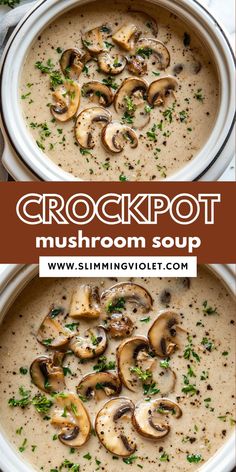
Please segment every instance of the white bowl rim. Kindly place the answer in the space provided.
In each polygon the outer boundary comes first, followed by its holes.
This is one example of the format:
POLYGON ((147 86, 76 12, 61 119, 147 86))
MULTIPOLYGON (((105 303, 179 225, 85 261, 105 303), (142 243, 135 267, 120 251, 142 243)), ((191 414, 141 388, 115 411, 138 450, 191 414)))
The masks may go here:
MULTIPOLYGON (((19 132, 15 143, 12 135, 13 131, 10 128, 10 121, 4 110, 4 96, 4 73, 10 66, 6 67, 8 55, 15 43, 15 39, 32 15, 36 13, 35 20, 37 24, 37 15, 40 16, 40 10, 38 14, 37 12, 40 8, 44 8, 43 13, 53 8, 52 5, 59 5, 58 14, 64 10, 72 8, 77 4, 87 2, 87 0, 71 0, 70 2, 63 0, 41 0, 27 13, 13 33, 6 46, 2 60, 1 70, 2 69, 0 82, 2 101, 2 108, 1 112, 2 124, 5 134, 13 149, 21 160, 34 174, 40 180, 64 180, 77 181, 81 180, 62 170, 43 153, 39 149, 33 140, 31 141, 29 132, 25 125, 21 124, 23 134, 28 147, 26 155, 23 153, 24 146, 19 147, 19 132), (33 155, 36 159, 29 157, 33 155)), ((228 121, 223 129, 221 120, 221 131, 215 140, 211 142, 215 128, 220 119, 220 112, 208 140, 200 151, 188 164, 164 181, 199 180, 212 167, 221 155, 231 136, 234 126, 236 116, 235 112, 234 101, 229 95, 234 93, 234 87, 229 86, 228 106, 225 102, 224 119, 228 121), (229 107, 229 113, 225 110, 229 107)), ((216 39, 222 43, 221 54, 224 54, 225 70, 224 72, 228 78, 227 80, 231 83, 235 68, 235 59, 233 51, 226 33, 224 29, 208 10, 196 0, 166 0, 154 0, 154 3, 161 4, 165 3, 167 8, 171 9, 171 5, 183 11, 184 7, 190 16, 190 9, 203 21, 207 23, 210 33, 216 39)), ((37 33, 32 37, 30 43, 33 41, 37 33)), ((221 68, 218 67, 222 80, 221 68)), ((16 108, 20 108, 19 104, 15 104, 16 108)), ((202 24, 198 27, 203 31, 202 24)), ((198 20, 194 18, 195 24, 198 20)), ((9 109, 5 105, 5 110, 9 109)))
MULTIPOLYGON (((13 265, 7 265, 4 269, 1 278, 2 283, 0 291, 0 310, 3 318, 11 305, 23 289, 38 272, 38 265, 20 265, 15 264, 13 265)), ((227 441, 220 448, 204 465, 200 467, 199 472, 231 472, 236 465, 236 428, 227 441)), ((9 441, 0 428, 0 468, 2 468, 2 472, 33 472, 34 467, 27 462, 23 462, 23 458, 16 451, 11 445, 9 441)), ((235 293, 235 288, 236 274, 234 265, 210 264, 205 264, 227 287, 233 293, 235 293)))

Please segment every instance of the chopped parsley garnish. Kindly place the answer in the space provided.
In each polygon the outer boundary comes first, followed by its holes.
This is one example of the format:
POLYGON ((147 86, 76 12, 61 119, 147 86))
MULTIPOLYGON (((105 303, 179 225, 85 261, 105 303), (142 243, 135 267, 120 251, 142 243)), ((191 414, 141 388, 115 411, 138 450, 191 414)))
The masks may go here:
POLYGON ((31 403, 30 396, 30 391, 24 389, 24 387, 20 387, 19 389, 19 393, 21 397, 20 399, 16 399, 15 397, 9 399, 8 404, 12 407, 18 407, 24 408, 30 404, 31 403))
POLYGON ((145 105, 145 109, 144 107, 146 113, 148 114, 151 113, 153 107, 148 105, 145 105))
POLYGON ((155 395, 159 393, 160 391, 157 387, 156 383, 154 382, 150 384, 145 384, 144 382, 143 387, 143 391, 144 395, 149 395, 147 396, 154 395, 155 395))
POLYGON ((160 72, 152 71, 152 74, 156 76, 160 76, 160 72))
POLYGON ((115 363, 114 361, 108 361, 106 356, 100 356, 98 359, 98 363, 93 366, 93 370, 94 370, 97 372, 104 372, 115 369, 116 364, 115 363))
POLYGON ((107 41, 104 41, 105 47, 110 50, 115 46, 111 43, 107 41))
POLYGON ((71 331, 72 331, 76 330, 79 325, 79 322, 73 322, 75 323, 70 323, 65 325, 65 327, 71 331))
POLYGON ((119 181, 123 182, 128 180, 126 176, 124 174, 120 174, 119 179, 119 181))
POLYGON ((54 318, 64 311, 63 308, 55 308, 51 310, 50 314, 50 318, 54 319, 52 318, 54 318))
POLYGON ((132 113, 135 112, 136 108, 136 105, 134 103, 132 98, 128 96, 125 96, 124 98, 126 105, 126 107, 127 111, 132 113))
POLYGON ((154 124, 151 129, 152 130, 150 130, 146 133, 148 138, 150 139, 148 140, 155 141, 157 140, 156 130, 157 128, 157 126, 158 125, 154 124))
POLYGON ((164 359, 160 361, 160 367, 167 369, 170 367, 170 363, 169 359, 164 359))
POLYGON ((5 5, 11 7, 9 8, 14 8, 17 4, 18 6, 21 0, 0 0, 0 5, 5 5))
POLYGON ((187 457, 188 462, 191 463, 198 463, 203 460, 201 454, 188 454, 187 457))
POLYGON ((22 444, 19 448, 19 450, 20 452, 24 452, 27 446, 27 439, 25 438, 22 444))
POLYGON ((48 74, 50 78, 50 85, 53 90, 59 85, 63 84, 64 82, 64 80, 60 72, 61 71, 54 70, 55 65, 52 63, 51 59, 48 59, 45 66, 41 61, 37 61, 35 64, 35 67, 40 70, 43 74, 48 74))
POLYGON ((215 347, 214 343, 209 338, 205 337, 204 337, 201 342, 201 346, 202 344, 206 350, 210 352, 212 352, 212 351, 215 347))
POLYGON ((49 338, 44 340, 43 339, 42 343, 47 346, 50 345, 51 345, 51 344, 53 340, 52 338, 49 338))
POLYGON ((142 47, 138 49, 137 48, 136 54, 137 54, 144 58, 145 59, 146 57, 149 58, 153 52, 152 48, 146 47, 142 47))
POLYGON ((203 96, 202 89, 198 89, 197 92, 194 93, 194 98, 199 101, 202 102, 203 102, 205 97, 203 96))
POLYGON ((118 88, 118 84, 115 82, 113 77, 110 76, 106 79, 104 79, 101 81, 109 87, 115 90, 118 88))
POLYGON ((185 347, 184 352, 184 358, 188 360, 192 357, 198 362, 200 362, 200 358, 198 354, 194 351, 192 342, 192 338, 189 336, 188 335, 188 340, 189 344, 185 347))
POLYGON ((89 453, 86 454, 82 457, 86 459, 88 460, 91 460, 92 458, 91 454, 89 453))
POLYGON ((72 376, 73 374, 70 368, 66 366, 62 368, 64 369, 63 370, 64 376, 67 376, 68 374, 72 376))
POLYGON ((174 102, 171 107, 168 107, 163 113, 164 118, 170 123, 172 123, 173 119, 173 113, 175 109, 176 102, 174 102))
POLYGON ((148 370, 144 371, 139 367, 130 367, 130 372, 133 373, 144 383, 152 378, 152 373, 148 370))
POLYGON ((132 455, 127 458, 123 458, 123 462, 126 464, 133 464, 138 458, 137 456, 133 455, 132 455))
POLYGON ((91 151, 88 149, 80 148, 80 152, 82 155, 86 155, 91 154, 91 151))
POLYGON ((196 385, 190 384, 186 385, 186 386, 182 388, 182 392, 186 394, 190 394, 190 396, 191 396, 195 395, 198 391, 196 387, 196 385))
POLYGON ((22 375, 26 375, 28 373, 28 369, 24 367, 20 367, 19 370, 19 371, 22 375))
POLYGON ((208 305, 208 301, 206 299, 203 303, 203 313, 206 314, 211 315, 215 315, 219 314, 217 313, 217 309, 215 306, 214 308, 208 305))
POLYGON ((40 394, 37 394, 32 400, 32 406, 33 404, 37 412, 42 413, 47 413, 52 406, 53 405, 53 401, 49 399, 44 395, 40 394))
POLYGON ((146 323, 150 322, 151 319, 149 315, 148 317, 142 318, 141 317, 140 322, 146 323))
POLYGON ((161 462, 169 462, 169 455, 165 452, 163 452, 160 457, 161 458, 159 458, 161 462))
POLYGON ((188 116, 187 111, 183 110, 179 112, 179 117, 181 122, 185 122, 187 120, 188 116))
POLYGON ((125 308, 125 300, 122 296, 121 298, 119 298, 113 302, 110 302, 107 307, 106 310, 108 313, 118 312, 121 313, 125 308))

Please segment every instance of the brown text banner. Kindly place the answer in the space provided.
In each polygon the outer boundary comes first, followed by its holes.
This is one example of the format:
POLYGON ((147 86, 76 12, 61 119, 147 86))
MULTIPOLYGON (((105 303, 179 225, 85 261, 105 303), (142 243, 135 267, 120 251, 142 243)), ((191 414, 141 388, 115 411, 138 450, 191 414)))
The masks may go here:
POLYGON ((152 256, 197 256, 200 263, 234 263, 236 258, 236 230, 235 219, 236 189, 234 183, 215 182, 178 183, 158 182, 120 183, 82 182, 56 183, 1 183, 0 190, 1 240, 0 251, 0 263, 37 263, 40 256, 152 256))

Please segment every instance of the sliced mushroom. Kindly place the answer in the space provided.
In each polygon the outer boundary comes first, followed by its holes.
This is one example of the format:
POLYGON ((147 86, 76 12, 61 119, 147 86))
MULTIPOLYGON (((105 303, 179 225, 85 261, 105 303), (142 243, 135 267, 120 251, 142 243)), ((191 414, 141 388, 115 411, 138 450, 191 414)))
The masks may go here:
POLYGON ((86 148, 91 149, 95 146, 95 143, 93 137, 94 128, 97 124, 103 127, 111 121, 112 117, 109 111, 99 106, 95 107, 87 108, 80 112, 77 118, 75 125, 75 138, 82 148, 86 148))
POLYGON ((37 334, 37 338, 38 342, 39 342, 45 346, 53 348, 61 347, 66 345, 73 336, 73 333, 68 329, 63 326, 61 322, 63 317, 64 309, 62 308, 58 308, 52 307, 49 313, 44 319, 39 328, 37 334))
POLYGON ((113 338, 121 338, 130 336, 132 334, 134 327, 134 325, 131 319, 127 316, 121 313, 113 313, 109 321, 107 328, 109 332, 110 337, 113 338))
POLYGON ((173 91, 177 88, 178 84, 178 82, 176 78, 171 76, 167 76, 158 79, 152 82, 149 86, 148 92, 147 94, 147 98, 150 105, 155 106, 155 105, 160 106, 165 105, 167 97, 171 95, 173 95, 173 91))
POLYGON ((98 289, 99 288, 95 286, 81 284, 77 288, 73 293, 71 301, 69 315, 73 318, 77 319, 78 318, 98 318, 101 312, 100 305, 100 299, 98 289))
POLYGON ((85 64, 91 59, 91 57, 87 52, 85 53, 78 49, 74 48, 71 48, 64 51, 60 59, 60 66, 63 73, 67 78, 74 80, 78 79, 83 69, 85 64))
POLYGON ((139 388, 141 383, 139 379, 136 374, 131 370, 137 366, 137 358, 141 352, 148 352, 149 348, 149 344, 147 338, 143 336, 137 336, 130 339, 123 341, 119 346, 117 350, 117 358, 118 372, 121 380, 124 385, 130 390, 134 392, 139 388))
POLYGON ((134 411, 133 420, 134 425, 138 432, 143 436, 152 439, 158 439, 162 438, 168 434, 170 430, 170 419, 177 419, 181 417, 182 411, 178 404, 166 398, 160 398, 158 399, 151 400, 148 402, 143 400, 137 404, 134 411))
POLYGON ((53 392, 57 392, 62 391, 65 387, 64 375, 62 366, 61 364, 65 353, 55 353, 53 359, 46 356, 40 356, 35 359, 32 363, 30 367, 30 373, 32 381, 39 389, 44 391, 48 393, 53 392))
POLYGON ((133 49, 134 45, 138 38, 139 34, 136 25, 132 23, 129 23, 125 24, 121 27, 113 34, 112 38, 115 43, 124 50, 129 51, 133 49))
POLYGON ((102 354, 106 350, 107 344, 107 337, 106 332, 104 328, 97 326, 99 327, 90 328, 86 330, 83 336, 76 336, 71 340, 70 344, 70 348, 74 353, 78 357, 82 359, 92 359, 102 354))
POLYGON ((118 376, 110 372, 99 372, 95 373, 92 373, 84 376, 80 382, 77 387, 77 391, 78 395, 82 395, 84 397, 88 400, 94 398, 97 400, 101 400, 106 396, 115 396, 119 394, 121 390, 121 385, 118 376))
POLYGON ((134 405, 132 401, 124 397, 118 397, 120 398, 113 399, 107 402, 97 414, 95 422, 95 429, 98 437, 101 443, 108 451, 117 456, 127 457, 134 453, 136 449, 136 444, 132 437, 134 433, 131 420, 134 409, 134 405))
POLYGON ((181 347, 182 343, 182 337, 186 338, 186 334, 185 330, 178 326, 180 320, 179 316, 176 312, 170 311, 166 311, 159 314, 159 315, 149 330, 148 334, 148 338, 151 346, 153 350, 158 356, 163 357, 169 356, 173 353, 175 349, 181 347))
POLYGON ((113 95, 111 90, 108 86, 101 82, 97 81, 90 81, 92 82, 85 83, 82 88, 82 96, 89 97, 91 101, 92 101, 106 107, 110 106, 113 100, 113 95))
POLYGON ((82 35, 82 40, 83 44, 86 48, 92 54, 97 54, 103 51, 104 47, 104 41, 102 31, 102 27, 100 26, 95 28, 94 28, 86 32, 82 35))
POLYGON ((110 54, 107 52, 103 52, 98 55, 98 66, 100 70, 101 71, 107 74, 112 75, 117 75, 121 73, 124 69, 126 65, 126 58, 123 56, 119 54, 110 54))
POLYGON ((134 130, 128 126, 127 126, 115 121, 113 121, 103 128, 101 138, 102 138, 102 142, 105 148, 109 151, 115 153, 119 153, 123 150, 126 143, 128 143, 131 148, 136 148, 138 145, 138 138, 134 130))
POLYGON ((88 441, 91 430, 91 425, 88 413, 83 404, 76 394, 70 392, 66 392, 62 394, 58 394, 55 398, 56 406, 51 421, 54 426, 62 429, 58 435, 58 439, 64 444, 71 447, 81 447, 88 441))
POLYGON ((121 282, 114 285, 102 293, 101 297, 101 301, 105 307, 106 311, 112 312, 112 309, 120 299, 124 299, 124 302, 128 302, 136 305, 140 308, 143 313, 147 313, 151 310, 153 302, 152 298, 148 291, 143 287, 135 283, 131 282, 121 282))
POLYGON ((127 68, 129 71, 131 73, 135 75, 140 76, 145 75, 147 72, 147 64, 144 58, 137 54, 138 55, 129 56, 127 59, 127 68))
POLYGON ((114 98, 114 104, 115 110, 119 113, 123 113, 127 112, 132 118, 132 125, 134 128, 141 129, 148 124, 150 118, 150 114, 146 112, 146 94, 148 86, 147 82, 140 78, 132 78, 128 77, 130 78, 125 79, 120 87, 117 91, 114 98))
POLYGON ((80 86, 75 81, 69 80, 65 80, 62 86, 59 87, 53 94, 53 98, 57 104, 51 105, 50 109, 53 116, 56 120, 63 122, 70 120, 76 113, 78 109, 80 101, 80 97, 81 93, 80 90, 80 86))
POLYGON ((164 70, 169 66, 170 62, 170 55, 168 50, 164 44, 160 41, 154 38, 140 38, 137 42, 135 46, 136 48, 136 53, 134 54, 137 54, 145 58, 149 58, 152 54, 156 60, 157 58, 157 64, 154 65, 160 70, 164 70))

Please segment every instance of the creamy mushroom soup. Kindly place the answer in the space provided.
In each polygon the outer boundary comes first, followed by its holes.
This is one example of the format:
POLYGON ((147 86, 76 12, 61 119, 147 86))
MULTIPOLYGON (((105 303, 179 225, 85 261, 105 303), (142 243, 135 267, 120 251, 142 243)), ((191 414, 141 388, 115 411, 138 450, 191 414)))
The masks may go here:
POLYGON ((141 469, 145 472, 196 470, 214 454, 232 434, 235 422, 235 302, 220 281, 204 268, 200 268, 197 279, 134 279, 130 280, 102 279, 33 279, 13 304, 1 327, 0 334, 0 368, 1 426, 18 453, 38 471, 53 472, 70 470, 74 472, 109 471, 122 471, 141 469))
POLYGON ((193 159, 206 142, 213 127, 218 108, 219 94, 218 74, 211 55, 206 46, 189 26, 173 14, 160 7, 143 2, 139 4, 135 2, 128 3, 97 1, 65 13, 48 26, 36 39, 26 58, 22 73, 20 92, 20 99, 28 129, 41 150, 62 169, 77 178, 88 180, 158 180, 170 176, 182 168, 193 159))

